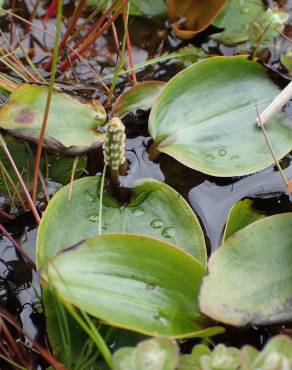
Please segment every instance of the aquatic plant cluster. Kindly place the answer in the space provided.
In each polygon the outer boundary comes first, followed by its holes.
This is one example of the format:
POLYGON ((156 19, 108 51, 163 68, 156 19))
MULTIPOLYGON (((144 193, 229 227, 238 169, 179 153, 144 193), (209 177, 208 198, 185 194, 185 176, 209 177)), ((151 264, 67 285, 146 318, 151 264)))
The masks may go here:
POLYGON ((1 1, 0 114, 0 231, 13 252, 13 261, 8 261, 4 251, 1 257, 0 298, 0 367, 9 369, 130 370, 292 370, 291 311, 292 291, 292 174, 291 170, 292 132, 291 108, 292 88, 291 36, 292 32, 292 1, 230 0, 90 0, 37 2, 1 1), (34 235, 32 245, 13 231, 28 216, 34 235), (260 330, 268 334, 258 342, 248 334, 239 342, 231 336, 260 330), (223 191, 214 202, 213 188, 224 189, 231 185, 230 196, 226 205, 223 191), (38 315, 42 330, 36 326, 37 335, 26 330, 33 322, 32 315, 38 315), (263 209, 257 206, 257 200, 277 202, 263 209), (13 270, 20 263, 21 274, 27 274, 24 283, 13 270), (10 290, 22 308, 11 307, 10 290), (260 178, 260 186, 253 188, 253 178, 260 178), (214 215, 209 219, 203 211, 207 208, 214 215), (240 194, 241 183, 249 189, 240 194), (25 295, 34 298, 23 304, 25 295), (30 307, 30 315, 25 314, 25 305, 30 307), (143 62, 134 63, 143 54, 143 62))

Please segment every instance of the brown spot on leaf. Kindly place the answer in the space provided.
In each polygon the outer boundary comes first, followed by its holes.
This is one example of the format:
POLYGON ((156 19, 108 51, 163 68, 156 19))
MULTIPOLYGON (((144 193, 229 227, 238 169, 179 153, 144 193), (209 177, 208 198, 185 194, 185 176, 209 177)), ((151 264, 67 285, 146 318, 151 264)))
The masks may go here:
POLYGON ((15 119, 15 123, 20 124, 32 124, 34 120, 34 114, 30 109, 26 108, 25 108, 21 110, 15 119))

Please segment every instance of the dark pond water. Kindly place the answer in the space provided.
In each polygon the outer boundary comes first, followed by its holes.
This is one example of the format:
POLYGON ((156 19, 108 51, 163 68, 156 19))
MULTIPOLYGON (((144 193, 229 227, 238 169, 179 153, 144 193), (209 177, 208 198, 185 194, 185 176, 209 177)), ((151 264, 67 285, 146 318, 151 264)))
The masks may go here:
MULTIPOLYGON (((239 200, 246 198, 252 199, 255 207, 269 214, 292 211, 292 197, 287 193, 279 172, 273 166, 259 173, 239 178, 219 178, 208 176, 190 169, 163 154, 154 162, 149 160, 147 149, 151 143, 147 130, 147 113, 138 111, 128 116, 125 120, 127 132, 127 158, 130 164, 130 169, 127 176, 122 177, 122 186, 130 188, 138 178, 153 178, 167 183, 185 197, 201 221, 210 253, 219 246, 228 213, 233 204, 239 200)), ((31 270, 18 254, 10 241, 3 234, 0 238, 0 306, 12 314, 32 340, 44 343, 45 339, 44 319, 40 305, 40 288, 37 274, 31 270)), ((130 20, 130 32, 132 39, 135 62, 138 63, 157 54, 157 50, 171 51, 186 45, 167 33, 163 24, 147 19, 138 18, 130 20)), ((290 325, 281 327, 277 326, 269 327, 238 329, 227 328, 226 334, 214 339, 214 342, 222 341, 230 345, 240 346, 249 343, 261 348, 272 335, 289 330, 290 325)), ((33 257, 35 245, 37 229, 30 211, 24 213, 19 209, 14 209, 16 217, 12 220, 3 219, 2 223, 15 240, 33 257)), ((112 74, 116 61, 116 53, 111 32, 108 32, 97 40, 95 46, 85 55, 91 67, 103 75, 112 74)), ((77 63, 75 70, 79 80, 77 87, 71 73, 58 75, 58 82, 77 95, 99 98, 106 102, 106 96, 88 69, 77 63)), ((14 27, 22 38, 24 46, 34 49, 33 61, 40 66, 42 61, 48 55, 53 41, 52 37, 32 28, 30 32, 26 32, 21 22, 16 21, 14 27)), ((168 80, 183 67, 172 60, 145 69, 137 74, 139 81, 153 79, 168 80)), ((208 40, 207 35, 213 31, 211 27, 204 34, 192 41, 192 45, 200 45, 207 52, 225 55, 237 54, 237 50, 208 40)), ((282 85, 286 83, 284 70, 279 61, 279 53, 271 49, 263 55, 263 60, 276 74, 277 82, 282 85)), ((292 156, 288 155, 281 162, 288 178, 292 178, 292 156)), ((94 174, 99 170, 98 156, 90 155, 88 167, 89 173, 94 174)), ((36 19, 35 22, 50 31, 54 32, 54 20, 46 20, 36 19)), ((25 17, 31 4, 26 2, 17 2, 19 14, 25 17)), ((117 94, 129 86, 128 79, 120 79, 117 88, 117 94)), ((281 50, 286 50, 292 45, 280 37, 277 41, 281 50)), ((182 350, 186 352, 190 349, 194 341, 181 341, 182 350)), ((9 206, 0 194, 1 208, 9 212, 9 206)), ((72 3, 68 1, 65 7, 65 14, 70 15, 72 11, 72 3)), ((7 29, 6 38, 10 36, 7 16, 3 22, 3 27, 7 29)), ((286 33, 290 38, 292 34, 292 23, 286 28, 286 33)), ((42 17, 45 10, 39 7, 37 16, 42 17)), ((292 114, 292 106, 287 108, 287 114, 292 114)), ((292 13, 292 1, 288 1, 288 6, 292 13)), ((0 65, 0 71, 8 72, 6 68, 0 65)), ((30 346, 30 340, 22 338, 28 346, 30 346)), ((15 44, 15 34, 10 43, 15 44)), ((118 34, 121 26, 117 21, 118 34)))

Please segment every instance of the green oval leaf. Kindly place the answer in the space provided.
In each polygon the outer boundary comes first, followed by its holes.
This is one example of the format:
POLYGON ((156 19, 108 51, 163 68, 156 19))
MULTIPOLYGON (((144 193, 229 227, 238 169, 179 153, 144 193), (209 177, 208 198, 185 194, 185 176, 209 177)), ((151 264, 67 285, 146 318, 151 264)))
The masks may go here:
MULTIPOLYGON (((188 204, 177 192, 167 185, 154 180, 138 181, 132 191, 132 196, 129 204, 120 206, 110 194, 104 194, 103 204, 102 221, 103 232, 109 232, 138 233, 155 237, 177 245, 199 259, 202 263, 206 265, 206 250, 204 236, 197 218, 188 204)), ((72 195, 69 202, 70 185, 63 188, 52 199, 43 215, 38 234, 37 245, 37 260, 38 266, 42 266, 47 259, 62 250, 98 233, 99 211, 99 199, 100 179, 96 177, 87 177, 73 182, 72 195)))
POLYGON ((292 316, 291 302, 292 298, 292 250, 291 246, 292 234, 292 212, 268 217, 254 223, 241 230, 228 239, 211 257, 209 261, 209 275, 204 279, 200 294, 200 307, 203 313, 214 319, 231 325, 242 326, 249 324, 269 324, 291 320, 292 316))
MULTIPOLYGON (((158 150, 168 154, 187 166, 207 174, 224 177, 245 175, 259 171, 273 163, 273 159, 264 139, 261 129, 256 126, 256 103, 260 112, 268 105, 280 91, 268 77, 263 67, 257 61, 249 61, 244 55, 234 57, 215 57, 197 63, 184 70, 169 81, 152 109, 149 121, 149 131, 158 146, 158 150)), ((292 149, 292 135, 291 122, 284 118, 284 114, 280 113, 271 120, 267 126, 269 137, 278 159, 280 159, 292 149)))
POLYGON ((256 221, 265 217, 263 213, 253 208, 253 201, 249 199, 245 199, 238 202, 232 207, 228 216, 227 222, 225 228, 223 240, 227 239, 238 231, 242 229, 252 223, 256 221))
POLYGON ((147 81, 135 85, 125 92, 121 94, 113 105, 112 114, 121 117, 121 118, 125 116, 129 113, 138 109, 145 110, 151 109, 154 103, 161 93, 165 85, 165 82, 159 81, 147 81))
MULTIPOLYGON (((70 154, 76 154, 88 150, 88 147, 100 145, 101 139, 101 135, 97 133, 97 127, 105 122, 106 118, 106 114, 103 107, 96 101, 94 105, 81 103, 67 94, 54 91, 52 97, 46 132, 45 145, 49 149, 70 154)), ((12 92, 7 102, 0 110, 0 127, 6 130, 9 134, 30 141, 38 142, 40 132, 43 120, 48 93, 48 87, 28 84, 23 84, 12 92)))
POLYGON ((103 234, 86 240, 49 260, 42 275, 44 280, 64 299, 79 308, 113 326, 117 326, 155 336, 162 336, 181 337, 210 335, 217 332, 218 328, 203 329, 205 318, 199 313, 197 303, 197 296, 205 270, 204 266, 191 256, 173 245, 146 236, 125 234, 103 234))

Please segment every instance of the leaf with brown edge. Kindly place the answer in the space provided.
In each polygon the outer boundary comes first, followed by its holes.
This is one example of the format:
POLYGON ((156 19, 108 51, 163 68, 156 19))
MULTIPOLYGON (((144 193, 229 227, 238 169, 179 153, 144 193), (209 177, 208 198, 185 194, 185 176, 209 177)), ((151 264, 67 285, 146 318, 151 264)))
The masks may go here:
MULTIPOLYGON (((54 90, 52 95, 51 106, 48 118, 48 123, 44 143, 45 148, 52 151, 68 155, 77 155, 91 150, 100 146, 102 141, 102 134, 98 132, 97 128, 106 122, 106 113, 103 107, 98 101, 94 101, 90 104, 84 104, 73 98, 68 94, 59 92, 54 90)), ((40 135, 48 93, 48 87, 34 84, 22 84, 16 90, 11 93, 8 100, 0 110, 0 128, 10 135, 31 142, 37 143, 40 135)))
POLYGON ((173 24, 174 31, 177 37, 181 39, 189 39, 194 37, 198 33, 202 31, 207 28, 220 12, 228 1, 226 0, 166 0, 167 4, 169 17, 170 20, 173 24), (181 23, 181 19, 183 22, 181 23))

